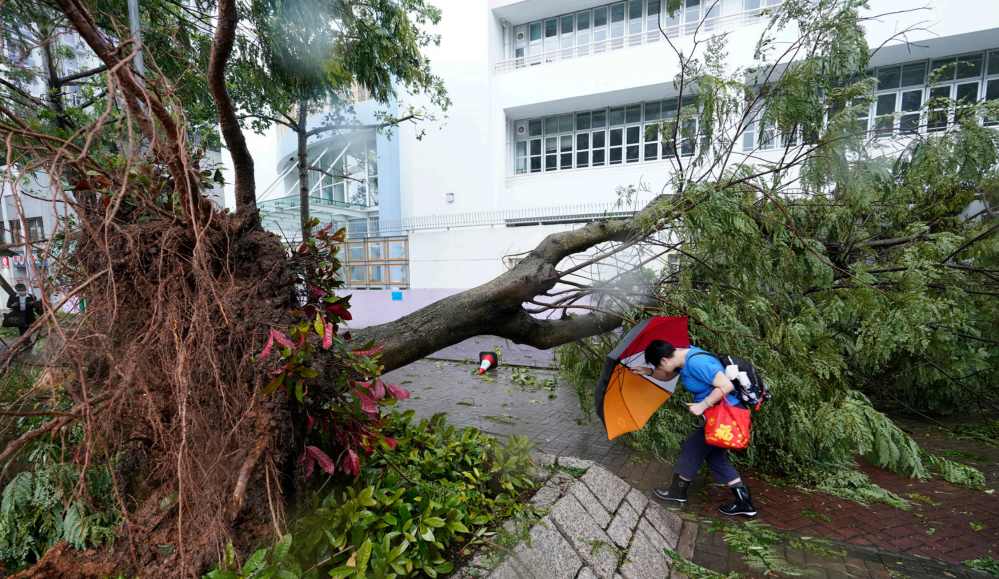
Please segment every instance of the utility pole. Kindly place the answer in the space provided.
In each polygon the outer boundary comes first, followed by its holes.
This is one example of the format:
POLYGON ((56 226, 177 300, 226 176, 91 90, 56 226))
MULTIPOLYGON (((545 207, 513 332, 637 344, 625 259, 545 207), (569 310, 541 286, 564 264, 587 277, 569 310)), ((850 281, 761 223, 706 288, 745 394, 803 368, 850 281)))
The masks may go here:
MULTIPOLYGON (((138 4, 138 0, 128 0, 128 7, 130 24, 131 38, 141 45, 140 24, 138 4)), ((135 68, 141 76, 144 76, 145 72, 142 56, 142 52, 137 45, 136 50, 137 53, 133 61, 135 68)))

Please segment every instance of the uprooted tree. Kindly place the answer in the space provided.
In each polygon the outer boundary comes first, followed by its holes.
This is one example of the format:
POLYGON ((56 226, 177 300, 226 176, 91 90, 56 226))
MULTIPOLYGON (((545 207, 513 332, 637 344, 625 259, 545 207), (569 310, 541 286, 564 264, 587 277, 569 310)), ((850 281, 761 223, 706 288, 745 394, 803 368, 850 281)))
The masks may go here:
MULTIPOLYGON (((101 573, 132 566, 144 575, 200 574, 219 558, 229 538, 242 553, 282 530, 284 507, 298 502, 307 486, 300 460, 356 475, 359 455, 388 452, 393 445, 378 433, 378 406, 408 395, 377 376, 476 334, 492 334, 541 348, 583 342, 653 312, 689 315, 699 344, 752 357, 779 386, 784 406, 767 411, 761 426, 769 443, 753 456, 810 459, 799 447, 814 443, 836 450, 823 456, 841 460, 855 447, 888 466, 920 477, 929 465, 958 480, 974 482, 975 473, 920 454, 912 442, 854 390, 884 385, 897 394, 896 372, 913 371, 926 386, 949 383, 984 406, 995 403, 987 384, 997 337, 994 307, 997 246, 992 205, 997 146, 990 105, 930 100, 917 124, 944 121, 940 133, 915 135, 904 119, 864 119, 872 83, 864 74, 869 56, 857 1, 788 2, 776 9, 752 68, 726 71, 723 37, 697 43, 693 54, 676 53, 681 72, 675 82, 681 107, 654 127, 676 170, 672 181, 631 219, 604 219, 549 237, 509 273, 386 325, 340 335, 350 300, 336 296, 339 234, 324 229, 290 251, 260 226, 251 158, 227 84, 227 65, 250 17, 234 0, 221 0, 204 68, 194 61, 183 72, 200 74, 234 163, 235 214, 220 213, 204 195, 213 173, 188 142, 187 107, 156 51, 146 46, 147 76, 138 78, 126 29, 81 0, 56 0, 52 6, 104 63, 107 97, 95 102, 67 129, 3 104, 6 174, 16 199, 23 179, 48 182, 49 194, 75 213, 40 251, 55 263, 41 288, 48 312, 32 332, 48 331, 40 354, 48 371, 22 391, 6 393, 9 441, 0 455, 6 478, 30 448, 73 440, 72 455, 50 454, 81 481, 99 471, 122 521, 90 519, 93 500, 77 493, 71 542, 84 546, 118 523, 122 544, 101 573), (86 311, 67 322, 56 312, 71 297, 86 298, 86 311), (960 211, 977 197, 984 215, 961 220, 960 211), (666 253, 680 253, 681 268, 658 270, 666 253), (602 263, 618 273, 591 280, 586 273, 602 263), (864 438, 875 422, 895 438, 864 438), (822 432, 799 428, 810 421, 829 426, 822 432)), ((8 352, 2 366, 9 379, 20 367, 8 352)), ((380 14, 379 2, 343 5, 380 14)))

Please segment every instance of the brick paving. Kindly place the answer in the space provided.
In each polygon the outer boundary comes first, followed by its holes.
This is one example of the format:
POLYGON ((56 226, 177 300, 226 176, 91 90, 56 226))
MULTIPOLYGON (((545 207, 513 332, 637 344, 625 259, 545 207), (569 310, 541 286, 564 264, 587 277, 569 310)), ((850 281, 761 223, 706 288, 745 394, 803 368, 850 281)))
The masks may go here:
MULTIPOLYGON (((788 561, 802 563, 819 577, 864 577, 892 579, 930 577, 984 577, 968 571, 960 562, 988 555, 999 560, 999 495, 953 486, 941 480, 918 481, 861 463, 861 468, 876 483, 901 496, 914 495, 911 513, 873 503, 869 507, 820 493, 810 493, 794 488, 776 488, 762 481, 754 469, 742 470, 761 514, 756 518, 792 536, 828 537, 836 547, 847 551, 847 557, 824 557, 797 549, 785 548, 788 561)), ((444 350, 427 359, 388 374, 386 378, 410 389, 414 397, 398 405, 401 409, 411 408, 424 418, 438 412, 448 412, 450 422, 458 426, 472 425, 503 438, 512 434, 527 435, 540 451, 560 456, 575 456, 597 462, 645 494, 671 477, 672 465, 660 463, 651 456, 628 448, 618 440, 608 442, 601 422, 593 416, 584 422, 573 387, 558 378, 553 354, 518 346, 497 338, 479 337, 444 350), (473 375, 479 352, 498 347, 501 351, 501 367, 488 373, 488 381, 473 375), (555 379, 553 390, 513 382, 518 372, 534 376, 536 381, 555 379), (531 368, 516 368, 510 364, 520 364, 531 368)), ((945 439, 924 423, 899 421, 930 452, 961 451, 972 457, 959 460, 982 469, 986 476, 986 489, 999 488, 999 450, 980 443, 945 439)), ((694 562, 720 572, 749 572, 739 555, 727 551, 719 533, 706 533, 703 522, 695 536, 694 562)), ((727 490, 705 482, 703 473, 693 482, 700 499, 687 504, 685 517, 694 522, 705 516, 717 517, 716 506, 731 499, 727 490)))

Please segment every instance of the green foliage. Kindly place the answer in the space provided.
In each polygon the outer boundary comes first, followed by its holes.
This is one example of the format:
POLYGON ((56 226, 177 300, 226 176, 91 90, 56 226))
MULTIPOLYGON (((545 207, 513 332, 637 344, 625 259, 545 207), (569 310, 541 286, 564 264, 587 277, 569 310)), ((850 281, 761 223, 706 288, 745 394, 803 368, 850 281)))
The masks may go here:
POLYGON ((20 472, 4 488, 0 505, 0 560, 13 568, 30 565, 42 557, 47 549, 60 542, 66 542, 76 549, 85 549, 114 541, 120 520, 110 472, 106 466, 90 466, 81 482, 81 470, 77 465, 64 463, 53 460, 59 449, 40 446, 29 458, 31 469, 20 472), (77 487, 82 483, 86 491, 86 499, 78 495, 77 487))
POLYGON ((532 519, 534 513, 517 501, 524 491, 534 486, 526 476, 531 460, 527 438, 513 436, 506 445, 474 428, 457 429, 447 423, 443 414, 413 424, 412 411, 392 414, 383 432, 397 441, 394 453, 375 453, 362 465, 360 477, 348 486, 338 487, 321 497, 317 495, 292 526, 292 532, 272 547, 259 550, 240 566, 229 548, 220 568, 207 575, 212 579, 263 579, 273 577, 323 577, 382 579, 422 576, 436 577, 452 571, 451 550, 454 545, 470 546, 482 543, 500 518, 532 519))
POLYGON ((989 556, 986 556, 975 560, 969 560, 964 562, 965 565, 972 569, 986 573, 990 575, 999 577, 999 561, 996 560, 989 556))
MULTIPOLYGON (((746 453, 733 453, 735 462, 782 473, 794 483, 862 501, 876 500, 903 507, 907 501, 872 485, 864 474, 851 472, 857 452, 876 465, 917 479, 937 474, 956 484, 974 486, 984 483, 979 471, 927 453, 880 411, 882 407, 938 414, 996 405, 996 361, 999 357, 999 284, 994 274, 999 264, 999 239, 991 213, 974 220, 962 215, 970 201, 994 199, 999 179, 999 132, 977 121, 994 114, 995 105, 977 104, 961 110, 956 127, 918 135, 866 131, 856 116, 872 102, 873 80, 866 77, 869 54, 859 16, 863 0, 811 2, 787 2, 773 9, 771 23, 758 45, 754 63, 747 69, 726 69, 724 41, 705 43, 682 55, 675 87, 687 103, 674 119, 660 124, 666 146, 679 147, 686 119, 697 117, 700 146, 691 160, 678 159, 671 193, 641 215, 642 226, 679 244, 679 271, 663 270, 657 278, 655 311, 638 315, 689 316, 692 343, 711 351, 730 353, 752 361, 775 394, 754 416, 753 441, 746 453), (770 162, 743 163, 742 131, 748 127, 771 129, 781 144, 770 162), (802 146, 780 136, 799 135, 802 146), (776 38, 797 28, 799 37, 776 38)), ((628 443, 669 460, 692 427, 682 399, 666 403, 641 431, 627 436, 628 443)), ((617 334, 559 349, 561 371, 580 391, 581 407, 591 409, 590 393, 617 334)))
POLYGON ((774 546, 781 541, 782 536, 767 525, 754 521, 748 521, 740 524, 728 524, 720 522, 714 522, 707 532, 723 532, 725 542, 731 551, 742 554, 745 561, 751 568, 764 570, 768 574, 781 574, 789 576, 799 576, 804 575, 804 571, 788 563, 778 552, 774 546))
POLYGON ((664 551, 673 561, 674 568, 687 577, 691 579, 743 579, 746 575, 735 572, 725 575, 716 572, 702 567, 684 558, 674 551, 665 548, 664 551))

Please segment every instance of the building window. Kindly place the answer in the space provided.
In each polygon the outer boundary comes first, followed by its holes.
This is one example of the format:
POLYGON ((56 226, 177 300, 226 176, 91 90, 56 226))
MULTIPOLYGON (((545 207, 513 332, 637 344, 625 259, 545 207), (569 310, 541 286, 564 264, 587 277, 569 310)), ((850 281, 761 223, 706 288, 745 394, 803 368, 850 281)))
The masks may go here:
MULTIPOLYGON (((674 148, 671 134, 664 140, 658 132, 658 122, 677 118, 678 100, 674 98, 647 102, 515 121, 514 174, 537 173, 651 161, 673 158, 674 148)), ((685 115, 686 119, 678 135, 682 156, 692 156, 696 150, 698 123, 696 116, 685 115)), ((693 107, 697 101, 694 96, 688 96, 683 99, 682 107, 693 107)))
POLYGON ((373 138, 353 143, 347 148, 332 146, 322 154, 315 166, 323 172, 309 170, 310 196, 319 201, 336 206, 352 206, 369 207, 378 206, 378 168, 376 140, 373 138))
POLYGON ((352 241, 347 244, 346 266, 348 274, 347 289, 383 289, 390 286, 396 289, 405 289, 408 283, 407 242, 405 238, 369 238, 362 241, 352 241))
MULTIPOLYGON (((46 236, 42 217, 24 218, 28 234, 28 241, 32 242, 45 240, 46 236)), ((11 236, 11 244, 19 244, 24 242, 21 232, 21 219, 9 220, 9 229, 11 236)))

